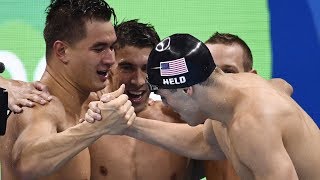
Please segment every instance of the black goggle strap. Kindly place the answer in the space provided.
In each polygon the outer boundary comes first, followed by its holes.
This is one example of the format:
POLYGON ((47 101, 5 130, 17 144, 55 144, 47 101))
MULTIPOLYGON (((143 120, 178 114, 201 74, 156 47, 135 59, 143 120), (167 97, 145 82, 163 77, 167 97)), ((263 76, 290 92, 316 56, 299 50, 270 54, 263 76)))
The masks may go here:
POLYGON ((150 91, 156 93, 157 90, 159 90, 159 87, 156 85, 151 84, 148 82, 148 78, 147 81, 146 81, 148 85, 150 91))

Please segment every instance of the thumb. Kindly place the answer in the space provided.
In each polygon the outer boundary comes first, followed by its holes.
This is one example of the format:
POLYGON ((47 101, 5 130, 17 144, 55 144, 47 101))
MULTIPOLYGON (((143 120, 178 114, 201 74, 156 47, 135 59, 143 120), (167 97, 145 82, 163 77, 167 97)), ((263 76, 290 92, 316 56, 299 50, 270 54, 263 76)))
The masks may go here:
POLYGON ((103 102, 108 102, 118 97, 123 94, 125 89, 125 85, 123 83, 117 90, 110 93, 104 94, 101 98, 100 100, 103 102))
POLYGON ((125 85, 123 83, 116 91, 109 93, 109 94, 115 98, 116 98, 123 94, 125 89, 125 85))

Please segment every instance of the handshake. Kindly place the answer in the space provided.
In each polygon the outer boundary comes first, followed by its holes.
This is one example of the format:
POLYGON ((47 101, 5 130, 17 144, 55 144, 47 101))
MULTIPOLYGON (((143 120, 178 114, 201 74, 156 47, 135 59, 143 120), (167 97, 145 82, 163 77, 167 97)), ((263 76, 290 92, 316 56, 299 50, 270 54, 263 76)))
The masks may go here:
POLYGON ((122 135, 127 128, 132 124, 136 117, 132 104, 127 95, 123 94, 126 86, 122 84, 119 89, 115 91, 110 93, 104 94, 100 97, 100 101, 90 101, 89 106, 84 118, 80 119, 80 123, 85 122, 92 123, 93 126, 104 131, 103 134, 118 135, 122 135))

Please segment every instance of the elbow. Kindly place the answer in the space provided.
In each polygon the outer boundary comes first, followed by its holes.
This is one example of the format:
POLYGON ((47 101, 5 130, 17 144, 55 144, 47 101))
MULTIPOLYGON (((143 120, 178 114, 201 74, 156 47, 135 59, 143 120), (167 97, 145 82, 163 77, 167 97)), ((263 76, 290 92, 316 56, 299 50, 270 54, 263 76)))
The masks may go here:
POLYGON ((13 164, 15 171, 15 172, 20 178, 25 180, 34 179, 38 178, 39 176, 44 175, 42 174, 47 171, 44 170, 44 164, 43 166, 40 159, 35 157, 30 157, 32 158, 27 157, 24 157, 20 155, 13 158, 13 164))
POLYGON ((201 148, 197 149, 201 151, 193 151, 195 152, 190 155, 190 158, 198 160, 225 160, 226 158, 224 154, 220 149, 221 148, 216 147, 212 147, 209 145, 208 145, 204 147, 198 146, 201 148))
POLYGON ((31 179, 35 179, 36 177, 37 172, 37 168, 40 166, 35 164, 37 163, 31 161, 21 160, 22 159, 13 161, 13 164, 15 168, 15 173, 22 179, 28 180, 31 179))

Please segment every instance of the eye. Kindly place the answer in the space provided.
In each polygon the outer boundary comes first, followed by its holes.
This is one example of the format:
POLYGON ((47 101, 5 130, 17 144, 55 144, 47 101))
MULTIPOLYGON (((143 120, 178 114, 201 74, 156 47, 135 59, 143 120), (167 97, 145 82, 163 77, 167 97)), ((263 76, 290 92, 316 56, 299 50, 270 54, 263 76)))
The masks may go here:
POLYGON ((238 73, 235 69, 231 68, 226 68, 221 70, 225 73, 238 73))
POLYGON ((97 52, 95 53, 100 53, 104 51, 106 49, 103 47, 97 47, 92 49, 94 50, 93 51, 97 52))
POLYGON ((126 64, 122 64, 124 65, 120 65, 118 66, 121 72, 126 72, 124 73, 129 72, 130 72, 134 71, 134 67, 132 65, 126 64))

